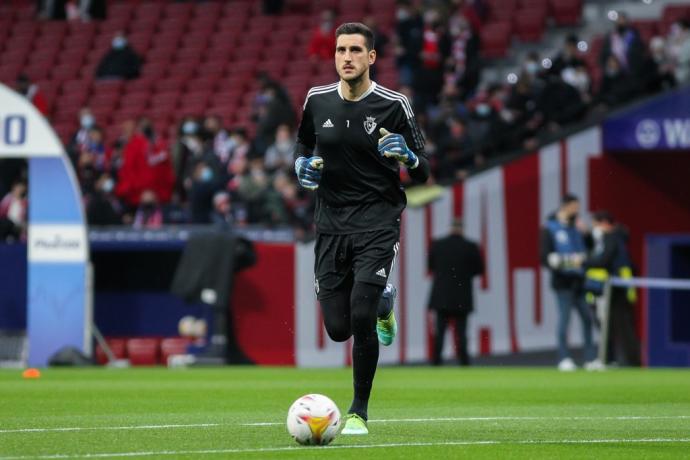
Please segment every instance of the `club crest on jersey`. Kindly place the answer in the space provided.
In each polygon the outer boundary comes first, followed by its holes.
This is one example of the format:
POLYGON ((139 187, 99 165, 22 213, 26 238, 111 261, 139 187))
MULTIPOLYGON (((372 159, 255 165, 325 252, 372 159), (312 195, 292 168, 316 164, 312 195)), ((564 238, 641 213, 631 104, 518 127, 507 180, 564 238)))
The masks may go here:
POLYGON ((364 127, 365 131, 369 134, 373 133, 377 125, 376 120, 375 122, 375 117, 371 116, 367 116, 364 122, 364 127))

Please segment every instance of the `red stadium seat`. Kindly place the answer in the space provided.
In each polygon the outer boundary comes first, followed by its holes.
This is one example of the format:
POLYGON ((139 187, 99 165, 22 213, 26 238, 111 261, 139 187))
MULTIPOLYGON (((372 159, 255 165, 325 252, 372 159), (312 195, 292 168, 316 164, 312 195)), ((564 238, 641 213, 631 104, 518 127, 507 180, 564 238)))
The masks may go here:
POLYGON ((222 61, 209 61, 203 62, 199 65, 198 70, 198 75, 201 77, 211 77, 217 80, 222 77, 225 73, 227 65, 226 61, 224 60, 222 61))
POLYGON ((144 77, 140 77, 140 78, 133 80, 127 82, 125 87, 126 93, 146 92, 150 91, 154 84, 155 80, 144 77))
POLYGON ((516 12, 514 24, 517 37, 524 42, 537 42, 541 40, 546 26, 546 14, 545 10, 533 9, 524 9, 516 12))
POLYGON ((511 27, 510 23, 504 22, 498 23, 489 23, 483 26, 481 33, 482 56, 489 58, 498 58, 506 56, 508 48, 510 44, 511 32, 511 27))
POLYGON ((145 108, 141 107, 133 107, 131 108, 123 109, 113 112, 111 119, 111 123, 118 126, 128 120, 135 120, 146 114, 145 108))
POLYGON ((159 339, 153 338, 131 338, 126 341, 127 354, 131 364, 136 366, 140 365, 149 366, 159 364, 159 339))
POLYGON ((582 11, 582 0, 551 0, 551 9, 555 23, 560 26, 570 26, 579 24, 582 11))
POLYGON ((534 9, 541 10, 548 14, 549 5, 548 0, 519 0, 518 5, 518 10, 527 10, 534 9))
POLYGON ((150 107, 154 110, 170 110, 174 109, 177 105, 179 96, 179 92, 175 91, 171 91, 173 92, 155 94, 151 99, 150 103, 150 107))
POLYGON ((204 47, 200 45, 194 45, 187 47, 178 49, 174 57, 174 60, 179 63, 179 62, 194 61, 199 61, 204 51, 204 47))
POLYGON ((124 86, 124 82, 120 80, 98 80, 94 82, 93 89, 94 93, 99 95, 108 94, 118 96, 122 91, 124 86))
POLYGON ((210 18, 208 17, 216 18, 220 17, 222 8, 222 4, 215 2, 203 2, 199 3, 196 3, 194 9, 194 16, 199 17, 210 18))
POLYGON ((183 48, 204 48, 207 44, 212 34, 213 30, 213 25, 209 29, 207 24, 203 29, 190 28, 194 31, 183 35, 180 46, 183 48))
POLYGON ((154 65, 154 63, 148 63, 144 65, 141 71, 141 76, 147 78, 155 79, 164 77, 167 72, 167 65, 154 65))
POLYGON ((76 78, 80 69, 78 66, 71 64, 62 64, 52 67, 51 72, 51 78, 61 81, 76 78))
POLYGON ((189 92, 203 91, 207 93, 211 93, 215 88, 219 81, 219 77, 217 76, 209 75, 204 72, 200 72, 201 76, 191 79, 186 82, 185 87, 186 91, 189 92))
POLYGON ((77 49, 68 49, 58 54, 58 61, 62 64, 68 64, 73 66, 79 69, 82 65, 85 59, 88 51, 84 48, 79 48, 77 49))
POLYGON ((489 17, 491 22, 498 22, 511 21, 515 12, 517 9, 517 0, 488 0, 489 17))
POLYGON ((139 92, 135 93, 129 93, 123 96, 119 101, 119 107, 122 109, 144 109, 149 101, 151 96, 149 92, 139 92))
POLYGON ((49 75, 50 67, 46 66, 42 63, 30 65, 23 69, 23 72, 27 74, 31 80, 36 80, 47 79, 49 75))
POLYGON ((134 5, 130 3, 116 3, 108 6, 108 17, 121 19, 126 21, 129 20, 133 10, 134 5))
POLYGON ((127 20, 121 19, 116 19, 112 18, 105 21, 99 23, 98 32, 99 36, 106 38, 111 39, 117 32, 127 30, 131 24, 127 20))
POLYGON ((157 61, 167 61, 171 59, 174 55, 175 51, 175 46, 169 47, 159 47, 153 48, 148 51, 146 55, 146 63, 157 61))
POLYGON ((162 33, 175 33, 181 36, 186 28, 188 21, 188 17, 177 17, 175 18, 167 18, 163 20, 158 23, 158 30, 162 33))
POLYGON ((158 32, 154 37, 152 43, 153 47, 159 47, 163 48, 168 47, 177 47, 183 33, 173 30, 172 31, 158 32))
POLYGON ((165 5, 164 16, 171 18, 189 18, 192 13, 194 5, 190 3, 169 3, 165 5))
POLYGON ((181 90, 187 80, 186 78, 182 78, 174 76, 158 81, 154 84, 154 88, 157 93, 162 93, 177 92, 181 90))
POLYGON ((9 65, 22 66, 30 55, 26 50, 21 50, 21 49, 17 51, 15 50, 9 50, 0 55, 0 63, 3 65, 9 65))
MULTIPOLYGON (((125 359, 127 355, 126 354, 126 340, 118 338, 106 338, 106 343, 111 350, 114 355, 116 359, 125 359)), ((96 359, 99 364, 106 364, 108 361, 107 356, 102 348, 98 344, 96 347, 96 359)))
POLYGON ((293 14, 297 13, 300 14, 304 14, 310 12, 310 0, 286 0, 284 7, 284 11, 293 14))
POLYGON ((134 13, 134 15, 140 18, 158 18, 162 16, 163 8, 163 2, 149 2, 147 3, 143 3, 138 5, 134 13))
POLYGON ((190 339, 186 337, 173 337, 162 339, 160 346, 161 346, 161 361, 164 365, 168 365, 168 359, 171 355, 175 355, 186 354, 188 347, 191 343, 190 339))
POLYGON ((90 93, 92 82, 91 80, 73 79, 75 80, 67 80, 62 83, 61 88, 61 93, 66 95, 83 94, 87 95, 90 93))
POLYGON ((84 23, 82 22, 68 22, 67 27, 69 37, 73 37, 77 36, 84 37, 93 37, 97 30, 97 26, 95 22, 84 23))

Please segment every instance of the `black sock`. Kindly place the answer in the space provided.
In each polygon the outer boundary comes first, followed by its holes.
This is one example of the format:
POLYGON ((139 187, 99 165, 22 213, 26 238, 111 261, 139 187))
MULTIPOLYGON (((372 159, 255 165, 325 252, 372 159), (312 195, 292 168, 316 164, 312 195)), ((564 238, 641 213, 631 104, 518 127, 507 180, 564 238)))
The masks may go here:
POLYGON ((348 414, 356 414, 365 420, 369 419, 367 415, 368 405, 368 400, 363 400, 356 397, 353 400, 349 410, 348 409, 348 414))
POLYGON ((355 413, 366 420, 369 399, 378 361, 379 351, 379 346, 375 328, 376 324, 376 308, 381 297, 381 288, 371 284, 356 282, 352 292, 351 303, 352 331, 354 340, 352 352, 353 360, 353 370, 354 398, 349 413, 355 413))

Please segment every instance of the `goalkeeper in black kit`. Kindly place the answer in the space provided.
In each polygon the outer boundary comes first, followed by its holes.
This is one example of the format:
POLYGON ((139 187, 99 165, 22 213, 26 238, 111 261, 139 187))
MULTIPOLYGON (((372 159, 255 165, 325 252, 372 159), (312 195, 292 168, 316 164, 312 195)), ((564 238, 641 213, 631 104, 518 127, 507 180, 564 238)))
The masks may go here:
POLYGON ((393 308, 396 295, 395 287, 387 283, 399 247, 400 217, 406 205, 406 197, 400 182, 399 167, 403 165, 415 181, 425 182, 429 174, 429 164, 424 152, 424 141, 407 98, 370 80, 369 69, 376 59, 372 30, 360 23, 346 23, 336 29, 335 66, 341 80, 335 83, 312 88, 308 93, 304 105, 295 154, 295 170, 301 186, 316 192, 315 290, 321 306, 326 330, 333 341, 342 342, 354 337, 352 354, 353 364, 354 396, 341 434, 350 435, 368 434, 367 421, 368 403, 379 355, 379 343, 391 345, 397 330, 393 308))

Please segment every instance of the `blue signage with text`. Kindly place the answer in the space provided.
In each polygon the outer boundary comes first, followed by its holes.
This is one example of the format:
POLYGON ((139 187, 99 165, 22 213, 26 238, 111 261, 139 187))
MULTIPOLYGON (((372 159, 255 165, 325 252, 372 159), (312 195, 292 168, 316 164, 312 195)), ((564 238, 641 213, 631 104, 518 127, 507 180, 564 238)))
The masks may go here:
POLYGON ((685 87, 668 93, 609 117, 603 124, 603 146, 606 151, 690 150, 690 87, 685 87))

